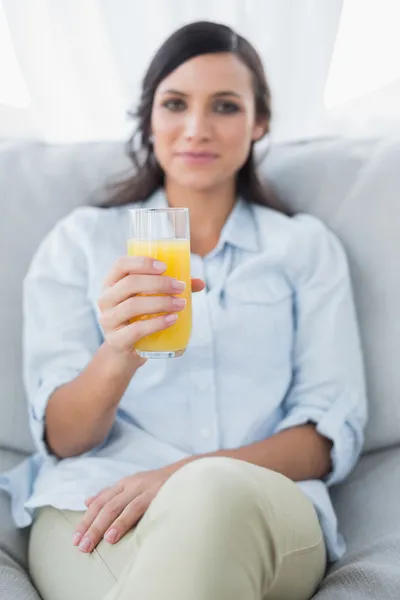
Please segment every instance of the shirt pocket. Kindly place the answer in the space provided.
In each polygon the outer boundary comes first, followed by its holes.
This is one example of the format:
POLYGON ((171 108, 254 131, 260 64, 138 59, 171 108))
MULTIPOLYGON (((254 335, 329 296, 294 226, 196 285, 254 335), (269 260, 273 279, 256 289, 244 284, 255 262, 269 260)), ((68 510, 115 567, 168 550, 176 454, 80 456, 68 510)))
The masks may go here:
POLYGON ((292 288, 282 275, 274 272, 265 274, 261 277, 249 279, 243 277, 227 283, 223 295, 224 310, 235 328, 237 337, 237 342, 241 347, 243 352, 250 353, 255 359, 259 356, 270 365, 290 361, 293 339, 293 295, 292 288))
POLYGON ((265 276, 249 279, 245 277, 241 278, 236 278, 229 283, 229 278, 223 294, 228 302, 236 302, 247 305, 248 304, 270 306, 276 304, 281 304, 291 300, 292 296, 292 290, 289 284, 284 277, 274 273, 265 276))

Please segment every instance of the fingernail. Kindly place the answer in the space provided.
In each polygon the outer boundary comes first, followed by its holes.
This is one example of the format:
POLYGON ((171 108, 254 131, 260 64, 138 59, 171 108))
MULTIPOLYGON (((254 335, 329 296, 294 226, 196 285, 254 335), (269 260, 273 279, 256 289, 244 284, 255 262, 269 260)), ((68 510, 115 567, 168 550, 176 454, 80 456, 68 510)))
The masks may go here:
POLYGON ((177 321, 178 317, 178 315, 174 314, 170 314, 165 317, 165 321, 167 324, 171 324, 177 321))
POLYGON ((78 532, 77 532, 73 535, 73 539, 72 542, 74 546, 77 546, 81 540, 82 536, 82 534, 78 532))
POLYGON ((179 308, 184 308, 186 304, 186 299, 182 298, 173 298, 173 299, 172 303, 174 307, 179 308))
POLYGON ((153 263, 153 267, 157 270, 161 272, 163 272, 166 270, 167 266, 164 262, 158 261, 154 261, 153 263))
POLYGON ((112 529, 107 532, 106 533, 104 537, 105 538, 107 542, 111 543, 115 542, 116 539, 118 535, 118 533, 116 529, 112 529))
POLYGON ((92 543, 90 538, 86 537, 85 537, 79 545, 79 549, 84 552, 87 552, 90 548, 92 543))
POLYGON ((184 282, 173 279, 172 281, 172 285, 173 289, 180 291, 182 291, 186 288, 186 284, 184 282))

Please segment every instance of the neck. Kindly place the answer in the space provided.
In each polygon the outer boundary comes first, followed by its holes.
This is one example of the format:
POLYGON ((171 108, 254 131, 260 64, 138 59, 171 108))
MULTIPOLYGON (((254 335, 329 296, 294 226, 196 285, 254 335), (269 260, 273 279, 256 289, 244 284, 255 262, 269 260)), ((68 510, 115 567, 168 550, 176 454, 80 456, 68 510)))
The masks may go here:
POLYGON ((235 180, 227 184, 206 191, 190 189, 178 185, 174 182, 167 181, 165 185, 165 190, 169 205, 174 208, 189 208, 190 218, 191 248, 192 252, 201 256, 208 254, 217 244, 223 227, 236 201, 235 180))

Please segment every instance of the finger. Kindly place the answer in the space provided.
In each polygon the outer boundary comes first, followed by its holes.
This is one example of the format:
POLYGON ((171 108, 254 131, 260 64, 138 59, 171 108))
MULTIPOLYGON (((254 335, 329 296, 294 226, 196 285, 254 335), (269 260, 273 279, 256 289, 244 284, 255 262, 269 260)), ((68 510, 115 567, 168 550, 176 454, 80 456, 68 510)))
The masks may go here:
POLYGON ((110 310, 103 312, 100 318, 100 322, 105 331, 116 329, 128 323, 136 317, 154 314, 179 312, 185 308, 186 300, 183 298, 172 296, 136 296, 126 300, 110 310))
POLYGON ((128 490, 124 490, 106 503, 97 515, 86 532, 78 548, 83 552, 91 552, 99 543, 103 539, 105 532, 111 528, 114 523, 124 510, 131 500, 131 496, 128 490))
POLYGON ((205 282, 200 279, 196 278, 194 278, 191 280, 192 292, 195 293, 204 290, 205 286, 205 282))
POLYGON ((82 542, 87 531, 105 504, 121 491, 121 486, 114 486, 103 491, 94 499, 81 521, 76 526, 73 538, 73 545, 78 546, 82 542))
POLYGON ((100 492, 94 495, 87 498, 84 502, 87 507, 89 507, 93 502, 95 500, 102 494, 111 489, 111 487, 107 487, 100 492))
POLYGON ((144 514, 149 506, 154 495, 147 493, 143 493, 132 500, 112 523, 105 533, 104 540, 112 544, 117 542, 129 531, 134 527, 144 514))
POLYGON ((104 289, 99 299, 98 304, 99 308, 103 311, 116 306, 127 299, 137 294, 167 294, 174 295, 181 294, 185 289, 185 283, 166 276, 160 276, 135 274, 126 276, 111 287, 104 289))
POLYGON ((96 496, 92 496, 86 499, 85 502, 86 507, 89 507, 98 496, 99 495, 94 495, 96 496))
POLYGON ((123 256, 118 259, 104 282, 104 287, 110 287, 128 275, 134 273, 159 275, 161 273, 165 272, 166 268, 166 264, 148 257, 134 256, 136 257, 128 256, 123 256))
POLYGON ((114 347, 127 351, 132 351, 139 340, 146 336, 166 329, 176 323, 178 316, 176 313, 156 317, 149 319, 137 321, 112 332, 108 335, 108 342, 114 347))

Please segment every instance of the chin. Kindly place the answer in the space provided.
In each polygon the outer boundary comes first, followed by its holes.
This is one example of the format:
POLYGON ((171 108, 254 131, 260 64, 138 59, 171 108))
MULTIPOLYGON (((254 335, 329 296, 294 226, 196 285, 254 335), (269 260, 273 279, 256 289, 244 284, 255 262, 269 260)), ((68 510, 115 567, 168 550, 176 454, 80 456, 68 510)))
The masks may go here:
POLYGON ((179 178, 175 178, 176 183, 180 186, 188 188, 194 190, 198 192, 205 192, 210 190, 221 185, 222 181, 213 177, 207 177, 207 174, 203 173, 198 173, 196 174, 189 174, 186 176, 180 176, 179 178))
POLYGON ((218 173, 205 170, 194 170, 188 170, 177 173, 171 174, 171 178, 181 187, 185 187, 198 192, 206 192, 226 184, 227 180, 226 173, 218 173))

